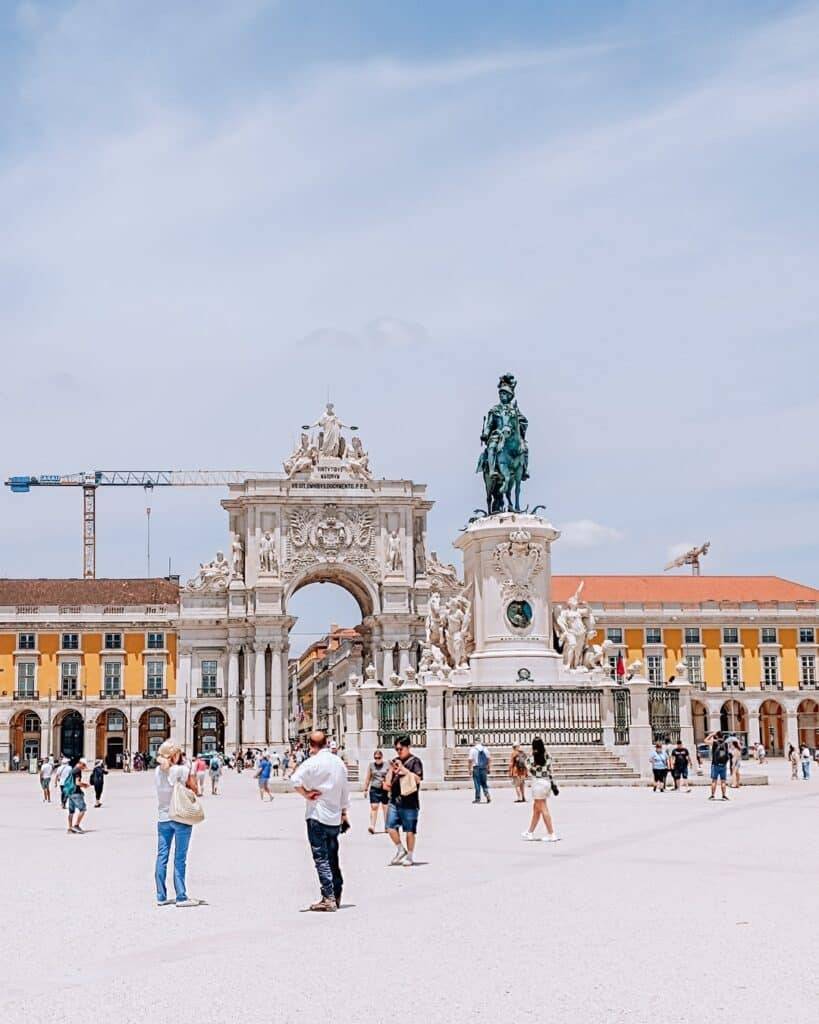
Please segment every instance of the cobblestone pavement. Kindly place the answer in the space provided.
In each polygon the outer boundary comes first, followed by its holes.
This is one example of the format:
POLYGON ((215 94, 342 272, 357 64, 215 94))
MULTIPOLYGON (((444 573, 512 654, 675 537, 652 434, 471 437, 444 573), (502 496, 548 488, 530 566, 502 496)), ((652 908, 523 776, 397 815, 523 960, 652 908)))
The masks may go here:
POLYGON ((520 838, 529 809, 513 803, 511 791, 499 791, 491 806, 473 806, 468 791, 427 793, 423 798, 417 867, 387 868, 392 849, 386 836, 367 834, 367 804, 357 795, 353 807, 353 829, 342 841, 346 907, 335 915, 299 914, 318 892, 304 834, 302 800, 292 794, 261 805, 251 773, 226 776, 220 797, 205 796, 207 821, 196 828, 189 855, 188 890, 211 904, 197 909, 156 908, 152 882, 156 804, 149 775, 109 775, 102 810, 88 810, 88 835, 68 835, 59 805, 43 805, 33 776, 0 776, 3 815, 0 836, 4 931, 2 1017, 50 1022, 240 1021, 245 1024, 303 1019, 340 1022, 565 1021, 687 1022, 723 1018, 797 1022, 814 1020, 817 992, 815 926, 819 918, 816 851, 819 838, 819 781, 789 782, 783 764, 771 764, 771 786, 742 789, 727 803, 707 801, 707 792, 653 794, 647 789, 567 789, 552 803, 561 843, 524 843, 520 838))

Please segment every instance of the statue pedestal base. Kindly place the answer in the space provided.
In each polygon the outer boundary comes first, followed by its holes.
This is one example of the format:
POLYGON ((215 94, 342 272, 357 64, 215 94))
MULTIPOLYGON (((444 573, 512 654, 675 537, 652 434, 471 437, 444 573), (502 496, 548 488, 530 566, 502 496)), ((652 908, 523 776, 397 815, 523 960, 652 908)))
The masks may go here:
POLYGON ((472 606, 474 649, 470 656, 471 684, 479 686, 557 685, 564 674, 560 655, 553 650, 550 596, 551 570, 550 545, 561 535, 550 523, 538 516, 525 513, 501 513, 472 522, 454 543, 463 552, 465 581, 472 606))

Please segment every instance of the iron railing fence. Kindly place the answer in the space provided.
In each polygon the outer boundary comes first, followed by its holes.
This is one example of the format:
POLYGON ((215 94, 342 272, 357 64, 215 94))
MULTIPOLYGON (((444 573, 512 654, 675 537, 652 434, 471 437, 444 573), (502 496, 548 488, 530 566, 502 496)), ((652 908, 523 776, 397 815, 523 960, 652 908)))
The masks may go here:
POLYGON ((614 709, 614 745, 628 745, 630 741, 631 709, 631 694, 627 687, 621 687, 612 690, 614 709))
POLYGON ((653 742, 677 741, 681 740, 679 706, 679 691, 673 688, 665 687, 648 687, 648 696, 649 720, 651 726, 653 742))
POLYGON ((426 699, 427 695, 425 690, 379 693, 378 716, 378 741, 380 746, 392 747, 397 737, 408 734, 412 746, 426 747, 426 699))
POLYGON ((601 710, 602 689, 580 688, 474 689, 454 692, 448 701, 456 746, 470 744, 479 740, 487 745, 524 744, 539 735, 547 745, 600 745, 603 741, 601 710))

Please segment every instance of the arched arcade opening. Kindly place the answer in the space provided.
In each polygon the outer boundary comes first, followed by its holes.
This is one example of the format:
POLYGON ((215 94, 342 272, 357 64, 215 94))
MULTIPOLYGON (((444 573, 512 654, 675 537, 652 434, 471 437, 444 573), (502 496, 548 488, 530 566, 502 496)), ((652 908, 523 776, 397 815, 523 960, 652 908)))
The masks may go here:
POLYGON ((42 743, 42 722, 39 715, 31 710, 20 710, 13 717, 10 724, 10 741, 12 758, 18 756, 21 767, 27 767, 32 759, 37 760, 44 754, 42 743))
POLYGON ((785 747, 786 727, 786 717, 784 708, 779 702, 769 698, 763 702, 760 708, 759 717, 760 736, 768 754, 774 756, 783 756, 785 747))

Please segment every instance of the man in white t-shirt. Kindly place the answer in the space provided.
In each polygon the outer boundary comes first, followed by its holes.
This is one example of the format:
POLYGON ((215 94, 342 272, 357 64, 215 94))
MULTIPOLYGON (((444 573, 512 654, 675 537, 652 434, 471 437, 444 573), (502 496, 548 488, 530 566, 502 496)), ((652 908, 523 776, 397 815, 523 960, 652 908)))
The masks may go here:
POLYGON ((320 884, 321 899, 308 908, 312 911, 321 912, 336 911, 340 904, 343 882, 339 861, 338 837, 341 830, 349 827, 347 815, 349 800, 349 787, 346 768, 342 760, 328 750, 326 733, 319 730, 310 734, 310 756, 293 772, 292 779, 295 790, 303 796, 306 802, 306 819, 308 839, 320 884))
POLYGON ((803 780, 809 780, 811 772, 811 753, 808 745, 803 745, 801 752, 801 767, 803 780))
POLYGON ((479 804, 481 800, 481 791, 485 796, 487 804, 491 802, 488 784, 488 774, 490 766, 490 757, 489 753, 483 744, 478 739, 469 751, 469 760, 472 771, 472 776, 475 794, 473 803, 479 804))
POLYGON ((51 798, 50 788, 52 775, 54 771, 54 765, 53 758, 49 757, 42 764, 40 770, 40 780, 43 797, 43 802, 50 802, 51 798))
POLYGON ((62 789, 64 783, 72 772, 72 768, 67 757, 62 757, 60 765, 53 774, 55 780, 54 785, 60 788, 61 798, 61 805, 64 810, 67 802, 67 796, 62 789))

